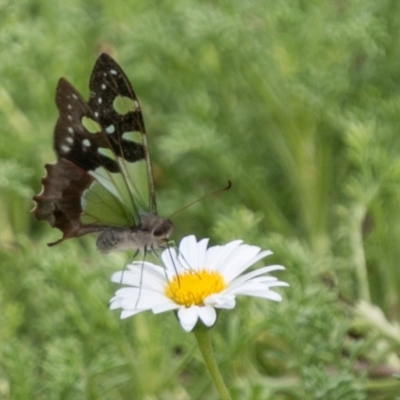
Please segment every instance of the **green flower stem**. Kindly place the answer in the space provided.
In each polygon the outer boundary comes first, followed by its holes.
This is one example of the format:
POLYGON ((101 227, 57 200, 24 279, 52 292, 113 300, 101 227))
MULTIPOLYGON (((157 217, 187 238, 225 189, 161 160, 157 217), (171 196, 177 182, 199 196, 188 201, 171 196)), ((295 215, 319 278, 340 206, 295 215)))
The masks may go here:
POLYGON ((211 345, 210 330, 203 327, 197 327, 193 332, 195 336, 202 355, 207 368, 209 372, 214 383, 214 385, 219 394, 221 400, 231 400, 230 395, 224 382, 215 359, 211 345))

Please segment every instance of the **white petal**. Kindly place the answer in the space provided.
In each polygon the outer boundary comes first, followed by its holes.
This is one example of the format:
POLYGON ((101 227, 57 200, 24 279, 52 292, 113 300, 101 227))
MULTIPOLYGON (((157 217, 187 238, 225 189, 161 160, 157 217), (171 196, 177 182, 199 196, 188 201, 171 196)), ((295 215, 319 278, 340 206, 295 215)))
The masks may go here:
POLYGON ((164 312, 174 310, 180 308, 181 306, 171 300, 168 302, 164 302, 152 307, 152 312, 155 314, 163 313, 164 312))
POLYGON ((196 324, 198 319, 198 315, 196 310, 194 306, 187 308, 183 307, 178 310, 178 317, 180 321, 181 325, 185 331, 190 332, 196 324))
MULTIPOLYGON (((247 281, 254 279, 254 278, 274 270, 284 269, 285 268, 279 265, 275 265, 273 266, 262 267, 248 273, 240 276, 233 280, 229 285, 231 288, 236 287, 247 281)), ((265 276, 266 280, 269 280, 274 281, 278 279, 275 277, 269 276, 265 276)))
POLYGON ((197 311, 198 315, 201 320, 207 327, 212 327, 215 323, 217 314, 216 313, 215 308, 209 305, 198 307, 197 306, 197 311))
POLYGON ((154 269, 156 268, 151 268, 143 271, 141 278, 139 286, 142 287, 146 287, 154 291, 158 291, 163 292, 167 280, 164 268, 154 269))
POLYGON ((164 268, 149 262, 137 262, 127 265, 127 269, 133 273, 141 277, 143 276, 143 273, 149 273, 155 275, 153 276, 158 276, 162 277, 165 276, 164 269, 164 268))
POLYGON ((185 272, 189 270, 196 270, 199 268, 204 268, 207 251, 207 247, 209 239, 203 239, 197 243, 195 236, 191 235, 181 240, 178 255, 175 251, 168 253, 168 249, 163 252, 162 257, 164 263, 168 272, 167 273, 168 278, 171 279, 177 274, 185 272))
POLYGON ((121 308, 121 299, 115 296, 110 300, 109 304, 109 308, 112 310, 119 308, 121 308))
POLYGON ((234 287, 230 286, 225 289, 222 293, 225 294, 242 295, 249 292, 250 291, 260 291, 260 292, 269 290, 269 284, 264 283, 262 282, 252 281, 248 281, 234 287))
POLYGON ((204 300, 204 304, 209 305, 211 305, 216 308, 228 309, 232 309, 235 307, 236 303, 235 296, 233 295, 227 294, 220 295, 222 294, 217 294, 209 296, 204 300))
POLYGON ((129 297, 125 296, 127 297, 120 297, 119 299, 119 303, 120 307, 118 308, 121 308, 125 310, 130 310, 143 309, 142 307, 138 307, 137 304, 137 296, 133 297, 129 297))
POLYGON ((128 298, 132 299, 137 298, 137 293, 138 295, 139 288, 136 288, 131 287, 127 288, 122 288, 117 290, 115 294, 115 297, 121 300, 121 301, 128 298))
POLYGON ((209 239, 203 239, 198 242, 197 247, 197 264, 193 267, 196 269, 202 269, 206 267, 205 261, 206 263, 207 249, 209 239))
POLYGON ((244 290, 241 292, 236 293, 239 295, 245 295, 253 297, 259 297, 264 298, 275 301, 281 301, 283 297, 279 294, 271 290, 264 290, 260 291, 256 290, 252 290, 248 289, 249 290, 244 290))
POLYGON ((242 244, 242 245, 234 249, 229 255, 222 263, 219 271, 225 275, 225 271, 228 275, 233 272, 238 275, 243 269, 243 265, 247 264, 250 261, 254 259, 261 250, 259 247, 242 244))
POLYGON ((262 290, 267 290, 272 287, 287 287, 290 285, 287 283, 276 279, 263 280, 268 277, 257 277, 249 281, 242 283, 239 285, 232 286, 227 287, 223 293, 237 293, 237 292, 242 290, 242 288, 253 287, 259 288, 261 291, 263 287, 264 289, 262 290))
POLYGON ((273 276, 259 276, 249 280, 250 281, 254 282, 265 283, 269 285, 272 285, 273 283, 278 281, 278 278, 277 278, 273 276))
POLYGON ((149 268, 153 268, 157 269, 161 268, 157 265, 153 263, 146 261, 136 261, 129 264, 127 264, 126 268, 129 270, 135 270, 139 267, 140 269, 141 267, 144 269, 149 268))
POLYGON ((174 276, 187 270, 186 264, 182 265, 182 263, 176 249, 174 248, 168 248, 164 250, 161 256, 165 268, 167 279, 171 280, 174 276))
POLYGON ((172 247, 168 247, 168 248, 164 250, 161 254, 161 258, 162 262, 166 269, 170 269, 171 259, 172 258, 174 259, 176 256, 176 249, 172 247))
POLYGON ((207 270, 214 270, 215 264, 214 266, 215 261, 214 261, 219 255, 221 251, 221 246, 213 246, 209 248, 208 248, 206 252, 205 259, 203 263, 203 264, 207 270))
POLYGON ((291 286, 287 283, 282 281, 275 281, 277 282, 268 283, 268 287, 288 287, 291 286))
POLYGON ((215 270, 219 270, 224 261, 231 253, 235 249, 244 242, 241 240, 235 240, 223 246, 215 246, 215 250, 208 249, 208 253, 206 259, 206 264, 209 269, 215 270))
POLYGON ((164 269, 160 267, 150 263, 144 263, 146 264, 139 263, 141 264, 132 264, 128 266, 128 270, 123 271, 119 271, 113 274, 111 278, 112 281, 118 283, 138 287, 146 286, 152 288, 153 290, 157 290, 161 291, 165 284, 166 279, 164 269))
POLYGON ((126 309, 150 309, 160 304, 168 302, 169 300, 164 294, 159 292, 153 291, 143 288, 123 288, 116 291, 116 297, 119 298, 120 307, 126 309))
POLYGON ((231 263, 226 263, 224 270, 224 277, 228 283, 237 277, 250 267, 260 260, 272 254, 272 252, 268 250, 255 253, 256 249, 260 248, 251 246, 247 246, 246 253, 236 255, 237 259, 231 258, 231 263))
POLYGON ((126 284, 133 286, 135 286, 136 278, 136 274, 135 274, 130 271, 126 270, 127 271, 120 271, 113 273, 111 277, 111 281, 117 283, 122 284, 123 282, 123 277, 125 280, 126 284))
POLYGON ((126 311, 128 310, 124 310, 121 312, 120 319, 124 319, 137 314, 145 310, 132 310, 126 311))
POLYGON ((197 262, 197 243, 196 238, 193 234, 182 239, 179 246, 179 253, 178 257, 182 265, 187 269, 191 269, 196 268, 197 262))
POLYGON ((160 304, 168 303, 170 300, 162 293, 157 292, 148 290, 143 290, 139 294, 138 308, 146 308, 148 309, 159 305, 160 304))

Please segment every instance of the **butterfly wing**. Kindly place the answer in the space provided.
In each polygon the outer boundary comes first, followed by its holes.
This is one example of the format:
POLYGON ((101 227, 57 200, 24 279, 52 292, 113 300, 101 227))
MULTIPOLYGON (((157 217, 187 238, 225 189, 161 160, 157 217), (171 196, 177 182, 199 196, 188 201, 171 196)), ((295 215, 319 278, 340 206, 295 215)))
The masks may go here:
MULTIPOLYGON (((139 185, 132 183, 128 170, 127 163, 140 164, 135 162, 144 160, 147 174, 149 201, 147 208, 155 213, 156 207, 150 161, 142 114, 138 100, 126 76, 116 62, 108 55, 102 54, 95 64, 90 81, 90 97, 87 104, 80 95, 64 78, 60 79, 56 93, 56 102, 59 112, 59 116, 54 132, 54 147, 58 157, 57 163, 45 165, 47 174, 42 180, 42 192, 34 197, 36 205, 33 211, 37 219, 49 221, 50 225, 61 230, 64 237, 50 245, 57 244, 69 238, 80 236, 88 233, 106 230, 113 226, 134 226, 140 223, 140 207, 136 205, 135 194, 139 185), (126 134, 130 132, 139 132, 140 140, 131 140, 126 134), (129 106, 121 110, 116 109, 118 99, 129 106), (112 214, 110 218, 104 218, 108 214, 112 214)), ((141 176, 135 172, 132 176, 141 176)))
MULTIPOLYGON (((123 159, 129 162, 133 162, 137 160, 137 154, 134 148, 132 149, 126 145, 123 138, 126 133, 138 133, 140 136, 142 154, 141 155, 145 162, 149 213, 157 214, 155 191, 151 164, 146 132, 143 118, 139 102, 133 89, 126 75, 116 62, 108 55, 103 53, 98 59, 94 67, 91 77, 89 86, 90 90, 89 105, 100 124, 113 139, 114 152, 118 155, 122 153, 123 159)), ((136 174, 136 179, 144 175, 142 174, 136 174)), ((131 137, 138 139, 136 135, 131 137)))

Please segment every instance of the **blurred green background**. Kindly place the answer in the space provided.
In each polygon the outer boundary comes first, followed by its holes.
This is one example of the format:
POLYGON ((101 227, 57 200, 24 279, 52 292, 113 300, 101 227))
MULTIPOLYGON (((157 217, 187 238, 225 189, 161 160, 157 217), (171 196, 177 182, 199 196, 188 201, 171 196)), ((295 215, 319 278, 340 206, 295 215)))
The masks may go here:
POLYGON ((399 399, 400 304, 400 3, 394 0, 324 0, 168 1, 0 0, 0 399, 146 399, 217 399, 191 334, 183 333, 172 313, 156 316, 148 313, 123 321, 106 307, 117 286, 109 283, 109 276, 129 261, 129 253, 103 256, 96 252, 94 238, 75 239, 51 249, 45 243, 58 239, 60 232, 32 219, 32 196, 39 192, 44 163, 54 161, 52 133, 57 116, 54 97, 57 80, 64 75, 87 99, 89 75, 99 52, 106 51, 116 58, 130 79, 143 107, 154 164, 160 215, 169 215, 192 201, 232 181, 232 190, 193 206, 175 218, 175 241, 190 232, 219 244, 235 238, 275 251, 273 257, 265 261, 286 265, 279 278, 290 283, 280 304, 245 298, 240 299, 235 310, 222 313, 212 333, 215 352, 234 399, 314 400, 399 399))

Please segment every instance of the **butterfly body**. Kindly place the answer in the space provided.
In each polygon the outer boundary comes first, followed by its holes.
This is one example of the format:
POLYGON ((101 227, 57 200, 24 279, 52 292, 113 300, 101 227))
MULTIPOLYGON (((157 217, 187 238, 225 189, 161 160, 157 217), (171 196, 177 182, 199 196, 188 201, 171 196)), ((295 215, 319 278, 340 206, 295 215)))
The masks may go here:
POLYGON ((56 102, 59 114, 54 133, 54 148, 57 155, 57 162, 45 165, 46 175, 42 180, 42 191, 33 198, 36 203, 33 213, 38 220, 45 220, 52 226, 62 231, 63 235, 61 239, 48 245, 53 246, 67 239, 84 235, 88 233, 99 233, 97 247, 102 252, 125 250, 143 250, 165 246, 173 229, 172 222, 157 215, 154 186, 146 133, 141 109, 136 96, 125 74, 116 62, 108 54, 101 54, 96 62, 91 75, 89 87, 90 91, 89 99, 87 103, 68 81, 63 78, 59 80, 56 93, 56 102), (146 181, 145 190, 141 190, 142 175, 146 181), (141 173, 129 172, 132 167, 141 169, 141 173), (136 134, 132 140, 131 134, 136 134))
POLYGON ((165 238, 171 235, 173 228, 172 223, 167 219, 165 219, 154 214, 146 214, 141 217, 141 225, 132 227, 111 228, 103 230, 99 235, 96 242, 97 248, 100 252, 105 253, 113 251, 152 249, 159 248, 165 246, 165 238))

